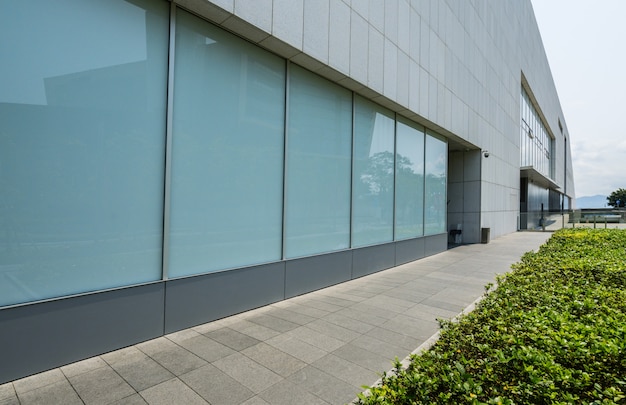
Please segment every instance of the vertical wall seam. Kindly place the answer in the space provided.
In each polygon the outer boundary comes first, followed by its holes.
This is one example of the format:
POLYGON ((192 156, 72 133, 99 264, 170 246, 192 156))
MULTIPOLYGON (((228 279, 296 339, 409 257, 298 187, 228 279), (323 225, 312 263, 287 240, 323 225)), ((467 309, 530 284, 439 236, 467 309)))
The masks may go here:
POLYGON ((287 161, 288 148, 289 102, 290 67, 290 62, 285 59, 285 85, 284 102, 285 104, 283 126, 284 124, 283 139, 283 177, 282 224, 281 247, 281 258, 284 263, 283 297, 286 298, 287 280, 286 245, 287 231, 287 190, 288 186, 287 181, 288 162, 287 161))
POLYGON ((351 95, 352 103, 351 104, 352 111, 351 134, 351 154, 350 177, 349 217, 349 248, 352 252, 351 268, 350 273, 351 280, 354 278, 354 262, 353 229, 353 213, 354 191, 354 181, 353 179, 354 175, 355 153, 354 154, 355 146, 355 125, 356 103, 355 93, 352 90, 351 95))
POLYGON ((163 219, 162 270, 161 278, 163 286, 163 334, 165 334, 166 320, 167 296, 167 281, 169 277, 170 214, 171 196, 171 171, 172 149, 173 118, 174 76, 175 54, 176 16, 176 5, 173 1, 170 5, 170 20, 169 41, 168 64, 167 93, 166 120, 166 139, 165 158, 163 219))
POLYGON ((395 242, 396 240, 396 210, 397 188, 397 135, 398 117, 397 113, 394 113, 394 117, 393 150, 393 191, 392 214, 392 241, 395 242))
POLYGON ((394 112, 394 133, 393 135, 394 139, 393 162, 393 185, 394 187, 393 192, 392 215, 392 241, 394 244, 394 266, 396 266, 398 261, 397 255, 396 224, 396 211, 397 189, 397 138, 398 118, 398 114, 394 112))
POLYGON ((162 281, 169 279, 169 251, 171 188, 172 155, 173 115, 174 81, 175 49, 176 17, 176 5, 172 2, 170 6, 170 21, 169 44, 167 95, 166 122, 166 139, 165 162, 165 173, 163 231, 162 281))

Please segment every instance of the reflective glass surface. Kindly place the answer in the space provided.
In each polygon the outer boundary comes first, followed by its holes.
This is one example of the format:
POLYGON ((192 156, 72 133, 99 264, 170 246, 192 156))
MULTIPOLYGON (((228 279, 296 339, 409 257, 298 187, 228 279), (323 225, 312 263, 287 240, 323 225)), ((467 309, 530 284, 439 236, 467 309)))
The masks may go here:
POLYGON ((171 191, 171 225, 169 259, 169 277, 176 277, 273 261, 281 259, 283 180, 285 65, 283 60, 180 9, 177 13, 171 191))
POLYGON ((295 257, 349 248, 350 226, 351 139, 352 135, 352 97, 351 92, 292 64, 290 68, 287 166, 286 245, 286 257, 295 257))
POLYGON ((169 3, 164 1, 71 0, 47 1, 0 2, 0 152, 0 306, 15 304, 157 280, 161 278, 166 93, 169 3))
POLYGON ((357 96, 355 100, 355 114, 353 180, 352 245, 356 247, 391 241, 393 237, 394 181, 394 128, 395 124, 393 114, 382 107, 357 96))
POLYGON ((396 173, 395 224, 395 239, 398 240, 421 236, 423 235, 424 199, 424 132, 399 120, 396 129, 396 173))
POLYGON ((424 223, 424 234, 428 235, 446 232, 446 216, 447 212, 446 195, 447 182, 446 178, 447 170, 447 143, 439 138, 427 133, 426 137, 425 152, 425 200, 424 223))

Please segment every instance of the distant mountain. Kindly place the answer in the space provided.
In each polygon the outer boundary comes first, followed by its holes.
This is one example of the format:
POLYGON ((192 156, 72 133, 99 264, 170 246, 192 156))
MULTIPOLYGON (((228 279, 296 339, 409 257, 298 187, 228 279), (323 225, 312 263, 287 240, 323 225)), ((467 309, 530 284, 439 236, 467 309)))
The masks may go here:
POLYGON ((607 207, 607 196, 601 195, 596 195, 592 196, 585 196, 576 198, 576 209, 591 208, 603 208, 607 207))

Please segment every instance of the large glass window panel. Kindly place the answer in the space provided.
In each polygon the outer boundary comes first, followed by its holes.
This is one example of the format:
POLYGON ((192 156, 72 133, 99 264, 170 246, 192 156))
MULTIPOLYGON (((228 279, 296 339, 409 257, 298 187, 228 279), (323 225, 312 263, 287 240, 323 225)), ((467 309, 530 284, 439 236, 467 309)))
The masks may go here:
POLYGON ((350 228, 351 139, 352 135, 352 96, 350 91, 333 84, 293 64, 290 69, 289 88, 288 146, 287 155, 286 257, 295 257, 349 248, 350 228))
POLYGON ((527 147, 521 149, 521 162, 522 166, 531 166, 539 172, 548 177, 552 177, 554 172, 552 155, 553 139, 544 123, 541 119, 539 113, 531 101, 527 92, 522 87, 521 94, 521 98, 523 107, 522 112, 522 119, 521 126, 522 128, 521 143, 527 147))
POLYGON ((177 19, 171 189, 169 276, 175 277, 279 260, 281 256, 282 225, 285 69, 283 60, 184 11, 178 11, 177 19))
POLYGON ((354 146, 353 167, 353 178, 352 245, 356 247, 387 242, 393 240, 394 162, 394 129, 395 121, 392 113, 380 106, 357 96, 355 100, 354 146))
POLYGON ((424 229, 425 235, 429 235, 446 232, 446 186, 447 182, 446 178, 447 168, 447 143, 431 134, 426 134, 425 159, 425 196, 424 229))
POLYGON ((0 1, 0 106, 0 306, 16 304, 157 280, 161 278, 165 125, 169 4, 165 1, 70 0, 48 1, 0 1))
POLYGON ((398 120, 396 128, 396 187, 395 210, 395 239, 400 240, 423 235, 424 179, 424 132, 398 120))

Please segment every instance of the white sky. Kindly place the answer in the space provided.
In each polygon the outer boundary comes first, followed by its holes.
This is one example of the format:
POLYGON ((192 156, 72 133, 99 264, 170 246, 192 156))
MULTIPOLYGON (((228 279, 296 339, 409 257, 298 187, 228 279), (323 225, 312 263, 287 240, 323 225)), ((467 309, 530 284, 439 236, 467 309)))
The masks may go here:
POLYGON ((626 188, 626 0, 532 0, 533 6, 569 132, 572 152, 576 197, 589 196, 598 194, 607 195, 618 188, 626 188))

